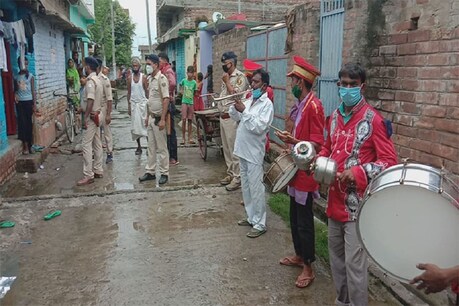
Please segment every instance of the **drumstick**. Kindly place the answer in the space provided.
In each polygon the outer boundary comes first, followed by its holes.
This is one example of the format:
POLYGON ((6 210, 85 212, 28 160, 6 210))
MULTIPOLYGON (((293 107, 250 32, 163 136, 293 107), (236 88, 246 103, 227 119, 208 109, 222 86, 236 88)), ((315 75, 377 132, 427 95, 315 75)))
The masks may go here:
POLYGON ((285 133, 286 132, 278 128, 271 125, 269 125, 269 127, 282 134, 283 134, 285 133))

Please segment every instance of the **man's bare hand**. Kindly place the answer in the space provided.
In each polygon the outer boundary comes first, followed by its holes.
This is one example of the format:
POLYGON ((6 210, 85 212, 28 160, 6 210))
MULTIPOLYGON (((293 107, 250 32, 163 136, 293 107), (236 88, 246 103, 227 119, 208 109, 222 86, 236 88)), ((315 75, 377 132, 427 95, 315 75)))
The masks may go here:
POLYGON ((353 184, 355 183, 355 179, 354 175, 350 169, 346 169, 341 173, 337 173, 337 177, 339 181, 343 184, 348 185, 353 184))
POLYGON ((111 122, 111 116, 109 115, 107 115, 105 119, 105 122, 108 126, 111 122))
POLYGON ((225 83, 227 83, 229 81, 229 77, 230 77, 228 73, 224 73, 222 77, 222 81, 225 83))
POLYGON ((280 132, 276 131, 275 134, 279 139, 285 143, 292 144, 294 143, 295 138, 289 132, 285 131, 280 132))
POLYGON ((164 129, 166 124, 165 120, 160 120, 158 124, 159 130, 163 130, 164 129))
POLYGON ((425 289, 426 294, 439 292, 445 289, 449 285, 448 278, 444 270, 433 264, 418 264, 416 268, 426 271, 412 280, 411 279, 410 284, 414 284, 419 283, 416 287, 417 289, 421 290, 425 289))
POLYGON ((234 105, 236 110, 242 113, 245 109, 245 105, 243 103, 239 98, 234 105))

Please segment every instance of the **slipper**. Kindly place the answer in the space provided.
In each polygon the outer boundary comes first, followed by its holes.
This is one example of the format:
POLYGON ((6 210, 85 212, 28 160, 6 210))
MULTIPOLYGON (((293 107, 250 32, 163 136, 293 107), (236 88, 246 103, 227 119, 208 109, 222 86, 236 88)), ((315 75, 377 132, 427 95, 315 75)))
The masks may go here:
POLYGON ((180 142, 180 145, 183 145, 181 146, 185 145, 185 142, 180 142))
POLYGON ((61 211, 60 210, 56 210, 56 211, 51 212, 44 216, 44 220, 47 221, 52 219, 56 217, 61 215, 61 211))
POLYGON ((314 280, 315 279, 315 275, 314 274, 310 277, 306 277, 299 279, 299 277, 298 277, 296 282, 295 283, 296 287, 301 288, 305 288, 309 286, 314 280))
POLYGON ((8 221, 4 220, 6 221, 1 221, 0 224, 0 228, 10 228, 15 226, 15 222, 11 221, 8 221))
POLYGON ((292 257, 294 256, 288 256, 280 260, 280 264, 283 265, 290 266, 294 266, 303 267, 304 265, 303 261, 299 262, 292 260, 292 257))
POLYGON ((193 140, 191 140, 190 139, 189 144, 195 144, 197 143, 193 140))

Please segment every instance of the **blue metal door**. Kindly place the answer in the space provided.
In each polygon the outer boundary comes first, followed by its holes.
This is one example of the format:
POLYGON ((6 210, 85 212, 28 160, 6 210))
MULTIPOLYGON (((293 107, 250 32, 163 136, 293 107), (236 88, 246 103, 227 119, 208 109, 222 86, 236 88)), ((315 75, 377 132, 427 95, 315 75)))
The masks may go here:
MULTIPOLYGON (((286 97, 287 73, 288 57, 284 53, 284 48, 287 35, 287 28, 284 26, 270 29, 266 31, 254 34, 248 37, 246 46, 247 58, 260 64, 270 73, 270 83, 274 90, 274 119, 272 125, 283 130, 285 129, 286 97)), ((274 134, 273 129, 270 129, 270 138, 277 143, 282 143, 274 134)))
POLYGON ((318 82, 318 86, 319 96, 323 104, 326 116, 329 116, 334 109, 339 105, 338 89, 336 83, 338 80, 338 73, 342 64, 343 33, 344 19, 344 0, 321 0, 320 57, 320 67, 321 75, 318 82))

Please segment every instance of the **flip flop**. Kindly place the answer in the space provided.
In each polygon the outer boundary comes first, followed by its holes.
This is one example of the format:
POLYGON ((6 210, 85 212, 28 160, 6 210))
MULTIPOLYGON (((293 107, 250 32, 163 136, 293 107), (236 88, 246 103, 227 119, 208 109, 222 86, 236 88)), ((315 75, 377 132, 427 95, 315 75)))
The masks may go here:
POLYGON ((295 283, 296 287, 301 288, 305 288, 309 286, 314 280, 315 279, 315 275, 314 274, 310 277, 307 277, 299 279, 298 278, 300 277, 298 277, 296 282, 295 283))
POLYGON ((302 262, 293 261, 292 259, 293 258, 288 256, 280 260, 280 264, 283 265, 290 266, 294 266, 303 267, 304 265, 304 263, 302 262))
POLYGON ((6 221, 1 221, 0 224, 0 228, 10 228, 15 226, 15 222, 11 221, 8 221, 4 220, 6 221))
POLYGON ((51 212, 44 216, 44 220, 47 221, 52 219, 56 217, 61 215, 61 211, 60 210, 56 210, 56 211, 51 212))

